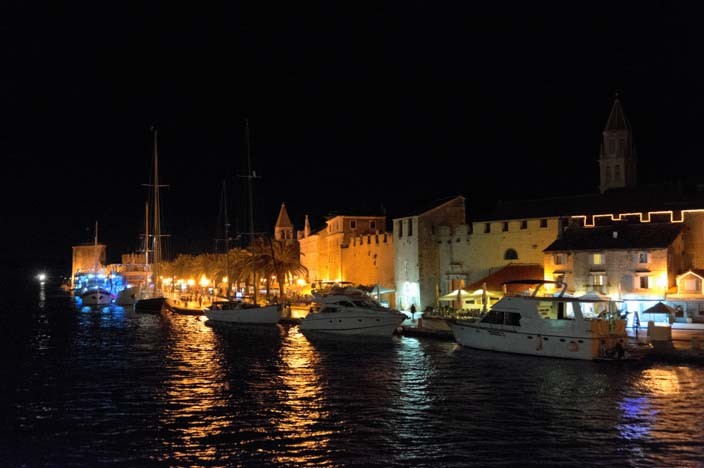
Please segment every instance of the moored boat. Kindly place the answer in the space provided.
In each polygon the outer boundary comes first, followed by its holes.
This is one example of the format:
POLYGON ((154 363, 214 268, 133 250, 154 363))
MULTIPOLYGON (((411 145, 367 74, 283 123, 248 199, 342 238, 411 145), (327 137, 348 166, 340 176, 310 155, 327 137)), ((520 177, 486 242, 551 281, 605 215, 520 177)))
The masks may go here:
POLYGON ((401 325, 406 316, 398 310, 388 308, 383 306, 361 290, 352 288, 346 288, 338 290, 333 290, 328 294, 316 297, 313 301, 319 305, 313 308, 300 322, 300 331, 305 332, 327 333, 347 335, 391 336, 401 325))
POLYGON ((535 285, 534 291, 529 295, 506 296, 500 300, 479 320, 469 320, 451 319, 447 320, 456 341, 461 345, 478 349, 511 353, 562 358, 587 360, 632 358, 642 356, 642 352, 637 352, 629 346, 625 320, 620 318, 617 302, 606 298, 572 297, 564 295, 566 284, 553 281, 540 280, 508 282, 535 285), (552 295, 539 295, 546 284, 553 284, 563 287, 559 293, 552 295))
POLYGON ((232 300, 234 301, 214 301, 210 306, 205 308, 203 312, 208 320, 216 323, 274 325, 282 319, 283 307, 279 304, 263 306, 232 300))

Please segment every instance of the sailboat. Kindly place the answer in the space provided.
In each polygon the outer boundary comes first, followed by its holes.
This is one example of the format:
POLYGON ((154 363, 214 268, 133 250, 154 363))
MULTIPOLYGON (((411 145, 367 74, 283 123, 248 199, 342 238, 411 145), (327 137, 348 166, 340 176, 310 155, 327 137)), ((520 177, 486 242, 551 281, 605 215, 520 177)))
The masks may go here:
MULTIPOLYGON (((255 303, 247 303, 241 300, 233 300, 229 299, 231 291, 230 287, 229 254, 229 224, 227 218, 227 208, 225 190, 225 185, 223 182, 223 193, 225 217, 225 247, 228 285, 227 300, 214 302, 203 311, 209 322, 220 323, 252 325, 274 325, 282 319, 283 307, 280 303, 264 306, 255 303)), ((249 129, 247 124, 246 129, 248 172, 248 191, 250 207, 250 245, 253 245, 253 225, 251 183, 252 178, 256 177, 251 169, 251 160, 249 152, 249 129)))
POLYGON ((152 188, 152 230, 151 238, 152 244, 152 256, 150 260, 149 255, 149 245, 150 239, 148 214, 145 225, 145 263, 151 266, 151 271, 150 284, 142 291, 141 298, 135 302, 134 309, 137 312, 148 313, 160 313, 165 303, 166 299, 162 292, 158 289, 159 273, 162 252, 161 245, 160 212, 159 189, 160 188, 158 174, 158 157, 157 130, 154 128, 154 145, 153 164, 154 178, 153 183, 148 185, 152 188))
POLYGON ((105 306, 111 304, 115 297, 113 291, 112 278, 101 268, 99 256, 98 231, 98 223, 97 220, 95 224, 94 243, 94 263, 91 271, 81 273, 76 276, 76 287, 83 306, 94 307, 105 306))

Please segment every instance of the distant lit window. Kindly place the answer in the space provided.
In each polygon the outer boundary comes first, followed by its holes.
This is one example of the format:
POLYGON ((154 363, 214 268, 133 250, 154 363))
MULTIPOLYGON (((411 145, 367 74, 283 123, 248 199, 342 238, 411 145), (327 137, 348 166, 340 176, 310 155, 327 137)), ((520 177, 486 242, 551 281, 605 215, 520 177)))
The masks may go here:
POLYGON ((540 222, 540 228, 547 228, 548 222, 547 224, 547 219, 541 219, 540 222))
POLYGON ((527 229, 527 220, 522 220, 520 224, 520 229, 524 230, 527 229))
POLYGON ((485 223, 484 228, 484 233, 490 233, 491 231, 491 224, 489 223, 485 223))
POLYGON ((601 253, 593 253, 595 254, 591 254, 591 265, 603 265, 604 263, 604 255, 601 253))
POLYGON ((514 260, 518 259, 518 255, 516 250, 514 249, 508 249, 505 251, 504 258, 506 260, 514 260))
POLYGON ((590 277, 590 284, 593 286, 604 286, 606 283, 606 275, 602 274, 591 274, 590 277))
POLYGON ((554 264, 557 265, 565 265, 566 263, 566 255, 563 253, 556 253, 558 254, 554 254, 554 264))
POLYGON ((648 276, 640 276, 639 279, 639 285, 640 289, 649 289, 650 287, 650 277, 648 276))
POLYGON ((647 264, 648 262, 648 253, 646 252, 640 252, 638 255, 638 263, 643 264, 647 264))
POLYGON ((507 232, 509 229, 509 223, 507 222, 503 222, 502 229, 503 232, 507 232))

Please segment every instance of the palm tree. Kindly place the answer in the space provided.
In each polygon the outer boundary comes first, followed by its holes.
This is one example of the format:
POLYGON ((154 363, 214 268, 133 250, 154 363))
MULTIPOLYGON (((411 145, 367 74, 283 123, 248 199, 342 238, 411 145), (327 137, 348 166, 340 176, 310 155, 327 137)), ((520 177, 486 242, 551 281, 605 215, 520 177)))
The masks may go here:
POLYGON ((256 272, 260 276, 266 277, 268 281, 272 276, 276 277, 279 289, 279 296, 282 301, 285 299, 285 289, 287 281, 295 275, 303 274, 307 274, 308 269, 300 263, 300 255, 297 245, 285 241, 273 240, 269 238, 259 237, 252 243, 250 254, 244 261, 244 266, 247 270, 256 272))

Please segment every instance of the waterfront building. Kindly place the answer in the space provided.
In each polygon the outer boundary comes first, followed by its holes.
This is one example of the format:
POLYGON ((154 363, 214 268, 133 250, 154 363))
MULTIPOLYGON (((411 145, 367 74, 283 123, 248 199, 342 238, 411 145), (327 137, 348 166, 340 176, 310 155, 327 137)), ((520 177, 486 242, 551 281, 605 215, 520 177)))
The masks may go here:
POLYGON ((298 237, 301 264, 308 268, 308 282, 350 282, 361 285, 378 286, 377 290, 387 292, 381 295, 385 302, 393 303, 394 279, 394 246, 393 237, 386 229, 386 217, 369 215, 336 215, 325 220, 325 227, 315 232, 311 232, 308 216, 306 216, 305 227, 298 237))
POLYGON ((704 321, 702 296, 682 292, 684 283, 694 288, 696 271, 704 270, 704 186, 687 187, 681 184, 637 185, 637 163, 630 124, 617 97, 614 101, 603 132, 599 159, 600 173, 600 193, 500 202, 489 215, 473 220, 467 263, 471 267, 467 273, 471 281, 478 283, 492 272, 512 262, 537 263, 544 265, 544 280, 562 279, 568 283, 568 289, 579 295, 590 291, 628 299, 628 307, 639 311, 653 304, 653 300, 663 300, 678 310, 677 320, 704 321))
POLYGON ((396 304, 399 309, 408 310, 413 305, 419 310, 425 310, 428 306, 435 307, 441 294, 464 286, 467 281, 470 257, 466 254, 470 239, 470 234, 466 220, 465 197, 458 196, 436 203, 427 209, 422 209, 415 215, 393 219, 395 285, 396 289, 396 304))
POLYGON ((93 243, 89 244, 77 245, 72 247, 72 265, 71 278, 74 278, 76 273, 90 271, 103 268, 106 261, 106 245, 99 243, 93 243))

